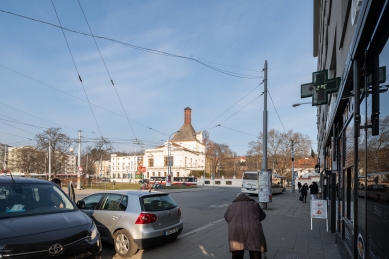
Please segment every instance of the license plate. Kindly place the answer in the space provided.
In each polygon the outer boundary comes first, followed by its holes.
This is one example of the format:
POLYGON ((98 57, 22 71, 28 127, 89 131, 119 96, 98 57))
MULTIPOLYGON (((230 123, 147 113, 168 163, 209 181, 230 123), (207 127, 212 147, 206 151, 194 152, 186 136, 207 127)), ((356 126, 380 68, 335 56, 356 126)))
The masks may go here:
POLYGON ((179 227, 175 227, 175 228, 168 230, 165 231, 165 236, 175 233, 179 230, 179 227))

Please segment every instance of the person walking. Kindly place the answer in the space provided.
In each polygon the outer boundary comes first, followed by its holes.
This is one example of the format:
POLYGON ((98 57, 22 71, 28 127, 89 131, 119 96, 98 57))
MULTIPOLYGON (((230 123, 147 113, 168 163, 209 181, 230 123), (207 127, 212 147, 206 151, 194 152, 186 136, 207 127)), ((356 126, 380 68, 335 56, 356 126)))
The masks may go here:
POLYGON ((298 184, 299 194, 301 191, 302 184, 299 182, 298 183, 298 184))
POLYGON ((317 194, 318 196, 318 186, 316 182, 314 180, 310 186, 309 187, 312 201, 313 200, 314 200, 318 199, 317 194))
POLYGON ((229 205, 224 217, 228 224, 228 231, 229 249, 232 255, 232 259, 244 259, 244 250, 249 250, 250 259, 261 259, 261 254, 267 251, 266 239, 265 238, 261 222, 266 216, 265 212, 260 208, 259 203, 247 196, 247 194, 241 192, 237 196, 235 200, 229 205))
POLYGON ((308 186, 306 182, 301 188, 301 192, 302 200, 303 203, 306 203, 306 200, 308 192, 308 186))

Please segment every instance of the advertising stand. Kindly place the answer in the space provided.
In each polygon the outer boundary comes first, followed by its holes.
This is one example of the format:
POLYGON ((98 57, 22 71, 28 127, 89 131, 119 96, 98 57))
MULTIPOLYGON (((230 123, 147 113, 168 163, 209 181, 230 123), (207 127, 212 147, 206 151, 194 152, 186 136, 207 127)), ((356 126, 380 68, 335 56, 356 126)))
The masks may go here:
POLYGON ((259 171, 258 180, 258 199, 259 203, 265 203, 272 202, 272 191, 271 187, 272 181, 272 176, 271 172, 263 170, 262 169, 260 173, 259 171))
POLYGON ((310 210, 311 226, 311 230, 313 229, 312 220, 313 218, 320 219, 325 219, 326 221, 326 228, 328 233, 328 220, 327 209, 327 205, 325 200, 311 200, 310 203, 310 210))

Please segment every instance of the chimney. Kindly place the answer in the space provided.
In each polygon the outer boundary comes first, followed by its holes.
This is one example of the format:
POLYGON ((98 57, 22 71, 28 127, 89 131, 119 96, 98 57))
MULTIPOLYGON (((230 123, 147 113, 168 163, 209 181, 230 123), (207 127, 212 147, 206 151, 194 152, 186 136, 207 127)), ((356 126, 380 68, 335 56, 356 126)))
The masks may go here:
POLYGON ((192 125, 191 124, 191 110, 188 106, 187 108, 185 108, 184 116, 185 116, 184 120, 184 124, 192 125))

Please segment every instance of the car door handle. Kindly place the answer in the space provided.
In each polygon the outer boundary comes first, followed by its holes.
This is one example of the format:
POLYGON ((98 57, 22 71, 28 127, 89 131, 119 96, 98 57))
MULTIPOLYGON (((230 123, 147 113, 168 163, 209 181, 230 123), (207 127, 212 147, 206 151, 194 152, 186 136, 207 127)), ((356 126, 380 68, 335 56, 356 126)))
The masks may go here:
POLYGON ((119 218, 118 216, 112 216, 112 219, 115 220, 119 218))

